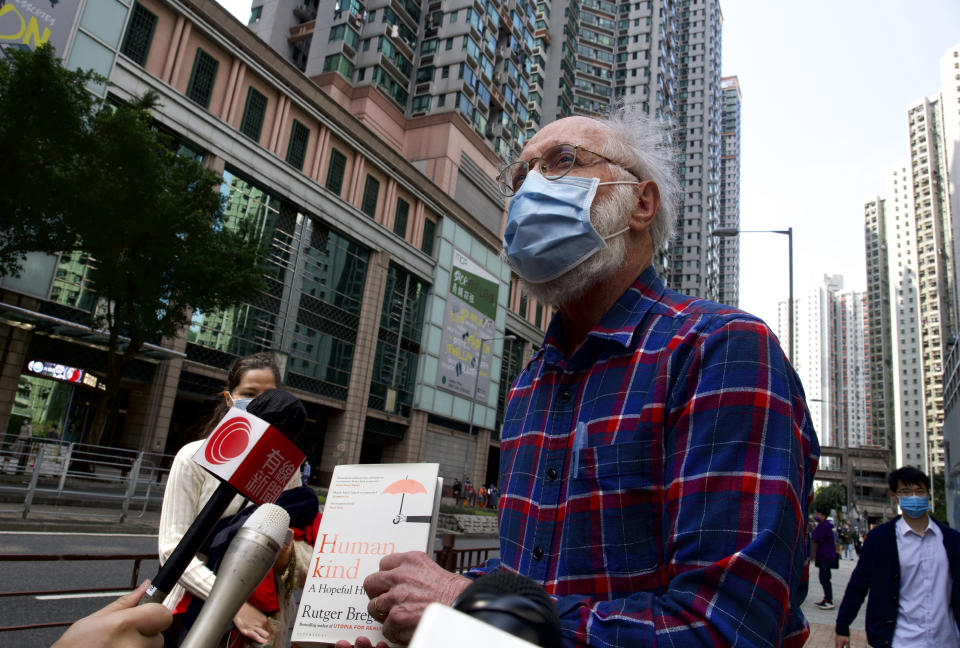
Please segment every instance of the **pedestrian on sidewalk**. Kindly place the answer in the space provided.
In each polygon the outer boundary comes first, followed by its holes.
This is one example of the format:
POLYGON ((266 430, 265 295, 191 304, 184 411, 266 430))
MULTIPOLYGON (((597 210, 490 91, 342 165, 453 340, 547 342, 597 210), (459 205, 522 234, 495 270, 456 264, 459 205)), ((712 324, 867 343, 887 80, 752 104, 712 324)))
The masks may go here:
POLYGON ((21 424, 18 435, 12 449, 12 455, 17 458, 17 472, 24 471, 28 458, 30 445, 33 432, 31 421, 25 418, 21 424))
POLYGON ((823 597, 821 601, 814 604, 819 608, 827 610, 834 609, 831 575, 831 570, 838 567, 838 558, 836 548, 836 542, 832 524, 827 516, 828 510, 821 506, 816 509, 814 516, 817 525, 813 532, 811 539, 813 544, 812 552, 815 557, 815 565, 819 570, 819 581, 823 589, 823 597))
POLYGON ((960 646, 960 533, 930 516, 929 477, 917 468, 907 466, 891 472, 888 478, 891 499, 900 507, 903 515, 876 527, 865 538, 858 562, 852 574, 841 603, 836 624, 836 648, 849 648, 850 625, 868 593, 865 627, 869 644, 873 646, 960 646))

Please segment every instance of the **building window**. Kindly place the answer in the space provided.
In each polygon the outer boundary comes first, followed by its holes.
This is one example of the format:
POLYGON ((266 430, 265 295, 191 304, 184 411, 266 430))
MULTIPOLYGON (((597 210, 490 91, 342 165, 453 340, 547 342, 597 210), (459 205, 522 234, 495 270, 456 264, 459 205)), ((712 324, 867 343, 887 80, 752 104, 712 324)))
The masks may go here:
POLYGON ((409 203, 402 198, 398 197, 393 228, 393 232, 402 238, 405 238, 407 226, 409 210, 409 203))
POLYGON ((368 174, 366 178, 361 206, 361 211, 372 218, 375 217, 379 191, 380 185, 379 181, 372 176, 368 174))
POLYGON ((294 118, 287 149, 286 161, 295 167, 299 170, 301 169, 305 160, 310 131, 311 130, 294 118))
POLYGON ((539 328, 542 324, 543 308, 542 304, 538 303, 537 302, 535 312, 535 326, 539 328))
POLYGON ((255 141, 259 141, 260 136, 265 117, 266 109, 268 101, 266 96, 254 88, 249 87, 240 128, 241 133, 255 141))
POLYGON ((158 17, 138 3, 135 4, 121 50, 122 53, 141 66, 145 65, 158 19, 158 17))
POLYGON ((436 227, 436 223, 428 218, 424 222, 424 229, 420 247, 422 251, 431 256, 433 256, 436 227))
POLYGON ((219 62, 213 56, 198 48, 186 93, 187 97, 204 108, 208 108, 216 78, 219 62))
POLYGON ((248 23, 248 25, 253 23, 259 21, 262 15, 262 11, 263 7, 262 6, 255 6, 251 8, 251 14, 248 23))
POLYGON ((335 148, 331 153, 325 187, 332 192, 339 196, 341 192, 346 168, 346 156, 335 148))

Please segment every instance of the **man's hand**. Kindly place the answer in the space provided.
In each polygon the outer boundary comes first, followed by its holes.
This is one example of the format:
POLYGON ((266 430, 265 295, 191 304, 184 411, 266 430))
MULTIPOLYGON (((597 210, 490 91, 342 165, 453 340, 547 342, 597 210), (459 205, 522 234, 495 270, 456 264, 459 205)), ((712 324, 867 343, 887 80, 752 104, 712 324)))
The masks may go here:
POLYGON ((149 585, 149 581, 145 581, 138 588, 70 626, 67 630, 51 648, 162 648, 164 639, 160 633, 172 623, 172 613, 161 604, 153 603, 137 606, 149 585))
POLYGON ((846 636, 837 634, 835 637, 835 648, 850 648, 849 636, 846 636))
MULTIPOLYGON (((450 606, 456 598, 470 583, 469 579, 447 571, 440 567, 423 552, 396 553, 386 556, 380 561, 380 571, 369 575, 364 582, 364 587, 371 600, 367 608, 369 614, 383 624, 383 634, 391 642, 406 644, 410 641, 425 609, 431 602, 437 602, 450 606)), ((369 639, 361 637, 356 640, 356 648, 373 648, 369 639)), ((337 648, 348 648, 349 642, 337 642, 337 648)), ((376 648, 386 648, 386 644, 380 643, 376 648)))

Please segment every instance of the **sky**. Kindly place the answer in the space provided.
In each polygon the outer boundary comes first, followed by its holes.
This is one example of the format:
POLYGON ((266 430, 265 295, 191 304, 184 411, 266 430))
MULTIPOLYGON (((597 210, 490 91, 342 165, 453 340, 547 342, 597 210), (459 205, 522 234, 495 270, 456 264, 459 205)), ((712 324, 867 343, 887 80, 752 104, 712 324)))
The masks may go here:
MULTIPOLYGON (((863 204, 885 191, 892 169, 908 156, 906 104, 935 94, 939 86, 939 59, 960 40, 960 1, 949 0, 719 0, 723 15, 722 74, 738 76, 743 96, 741 156, 741 229, 794 229, 794 288, 797 296, 824 274, 843 274, 845 288, 865 290, 863 204)), ((742 234, 741 239, 741 309, 757 314, 776 329, 777 304, 788 296, 787 237, 773 234, 742 234)), ((220 0, 244 24, 249 16, 251 0, 220 0)))
MULTIPOLYGON (((796 1, 720 0, 723 15, 722 74, 738 76, 742 94, 741 187, 741 229, 794 229, 795 292, 798 298, 813 279, 825 274, 843 274, 845 288, 866 289, 863 205, 885 191, 892 169, 909 156, 906 105, 918 99, 935 95, 939 87, 939 61, 949 47, 960 42, 960 3, 955 0, 818 0, 796 1)), ((776 328, 777 302, 786 300, 788 291, 787 237, 773 234, 742 234, 741 239, 741 308, 760 316, 776 328)))

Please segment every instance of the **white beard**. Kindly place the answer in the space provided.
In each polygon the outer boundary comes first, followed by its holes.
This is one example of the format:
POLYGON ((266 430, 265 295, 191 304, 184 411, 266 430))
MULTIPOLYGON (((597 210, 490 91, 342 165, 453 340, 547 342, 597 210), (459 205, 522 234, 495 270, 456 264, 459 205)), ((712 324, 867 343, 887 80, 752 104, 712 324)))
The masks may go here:
MULTIPOLYGON (((573 301, 616 273, 624 263, 626 255, 626 246, 622 235, 618 235, 606 241, 606 245, 580 264, 555 279, 540 283, 532 283, 521 278, 524 290, 532 297, 545 304, 558 306, 573 301)), ((602 202, 594 202, 591 212, 591 222, 598 234, 602 237, 608 236, 626 227, 635 202, 634 185, 612 185, 610 195, 602 202)), ((501 257, 505 259, 505 254, 501 251, 501 257)))

